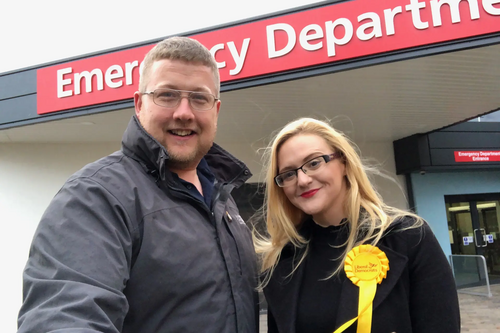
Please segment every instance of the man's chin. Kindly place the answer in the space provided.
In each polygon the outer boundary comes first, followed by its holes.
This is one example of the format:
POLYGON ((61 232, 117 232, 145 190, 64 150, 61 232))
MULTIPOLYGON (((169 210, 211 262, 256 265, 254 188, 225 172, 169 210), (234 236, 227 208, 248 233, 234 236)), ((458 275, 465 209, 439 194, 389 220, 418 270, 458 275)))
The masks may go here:
POLYGON ((169 157, 168 164, 170 168, 177 169, 189 169, 196 168, 200 161, 202 157, 197 157, 196 151, 188 154, 184 153, 179 154, 175 152, 168 151, 169 157))
POLYGON ((196 168, 201 160, 208 152, 210 147, 198 146, 197 148, 187 149, 192 147, 183 147, 186 149, 175 149, 181 147, 174 147, 174 149, 169 149, 167 147, 167 152, 169 156, 169 166, 173 169, 180 169, 178 170, 196 168))

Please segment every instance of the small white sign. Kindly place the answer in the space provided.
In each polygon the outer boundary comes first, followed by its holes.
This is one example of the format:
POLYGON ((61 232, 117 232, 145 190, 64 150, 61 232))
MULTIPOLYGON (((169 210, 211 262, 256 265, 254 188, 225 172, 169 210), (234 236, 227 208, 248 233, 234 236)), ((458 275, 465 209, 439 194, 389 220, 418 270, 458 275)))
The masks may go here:
POLYGON ((466 246, 473 242, 473 236, 467 236, 463 237, 463 245, 466 246))
POLYGON ((488 235, 484 235, 484 241, 489 243, 493 243, 494 241, 493 235, 491 234, 486 234, 488 235))

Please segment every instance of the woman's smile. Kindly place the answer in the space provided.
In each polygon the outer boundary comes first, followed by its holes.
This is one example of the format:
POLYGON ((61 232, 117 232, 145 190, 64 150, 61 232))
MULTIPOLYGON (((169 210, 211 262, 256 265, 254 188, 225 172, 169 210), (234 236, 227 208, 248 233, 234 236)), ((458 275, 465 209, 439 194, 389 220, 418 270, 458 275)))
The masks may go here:
POLYGON ((301 197, 306 198, 310 198, 314 196, 319 190, 319 188, 315 189, 314 189, 301 193, 303 194, 300 194, 301 197))

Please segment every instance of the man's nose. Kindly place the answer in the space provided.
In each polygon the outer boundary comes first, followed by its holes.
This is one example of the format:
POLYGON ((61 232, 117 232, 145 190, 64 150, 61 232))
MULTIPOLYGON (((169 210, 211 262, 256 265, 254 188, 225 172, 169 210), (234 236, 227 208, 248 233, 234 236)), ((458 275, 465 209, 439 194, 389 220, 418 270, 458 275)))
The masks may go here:
POLYGON ((181 99, 178 106, 175 109, 173 114, 174 118, 186 120, 195 118, 194 117, 194 113, 191 107, 189 102, 189 98, 186 96, 181 96, 181 99))

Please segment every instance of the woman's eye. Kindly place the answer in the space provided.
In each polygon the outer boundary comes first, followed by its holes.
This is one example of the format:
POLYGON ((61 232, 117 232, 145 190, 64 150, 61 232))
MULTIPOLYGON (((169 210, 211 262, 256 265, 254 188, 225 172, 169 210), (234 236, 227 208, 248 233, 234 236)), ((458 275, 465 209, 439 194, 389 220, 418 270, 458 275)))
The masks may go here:
POLYGON ((307 166, 308 168, 312 168, 313 169, 319 167, 321 165, 321 161, 320 159, 317 159, 310 161, 307 166))

